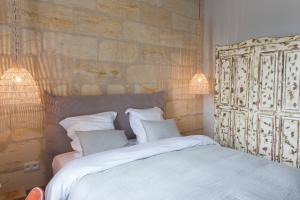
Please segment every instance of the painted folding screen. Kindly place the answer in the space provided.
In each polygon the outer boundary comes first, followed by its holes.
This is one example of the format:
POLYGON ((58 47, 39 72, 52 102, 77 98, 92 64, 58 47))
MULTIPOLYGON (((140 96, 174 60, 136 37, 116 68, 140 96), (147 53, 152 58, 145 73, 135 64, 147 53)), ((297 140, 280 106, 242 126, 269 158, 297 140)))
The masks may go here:
POLYGON ((229 46, 217 47, 215 83, 215 139, 224 146, 233 148, 292 166, 300 168, 300 155, 299 151, 300 139, 300 36, 280 38, 265 38, 255 39, 229 46))

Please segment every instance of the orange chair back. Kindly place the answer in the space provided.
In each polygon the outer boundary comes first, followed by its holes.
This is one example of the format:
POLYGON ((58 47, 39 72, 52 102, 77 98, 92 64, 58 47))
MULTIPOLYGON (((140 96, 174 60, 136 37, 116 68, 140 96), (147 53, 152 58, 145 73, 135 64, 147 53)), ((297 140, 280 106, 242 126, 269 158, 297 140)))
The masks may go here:
POLYGON ((28 195, 25 200, 43 200, 44 198, 44 194, 42 189, 37 187, 36 187, 32 189, 28 195))

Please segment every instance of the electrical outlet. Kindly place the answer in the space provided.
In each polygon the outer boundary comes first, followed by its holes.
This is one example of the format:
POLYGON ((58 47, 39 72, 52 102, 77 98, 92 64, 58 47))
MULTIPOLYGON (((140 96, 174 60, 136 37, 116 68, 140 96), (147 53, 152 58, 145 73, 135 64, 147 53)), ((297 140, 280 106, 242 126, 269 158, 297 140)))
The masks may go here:
POLYGON ((25 163, 24 164, 24 171, 25 173, 37 171, 41 168, 40 167, 39 161, 33 161, 25 163))

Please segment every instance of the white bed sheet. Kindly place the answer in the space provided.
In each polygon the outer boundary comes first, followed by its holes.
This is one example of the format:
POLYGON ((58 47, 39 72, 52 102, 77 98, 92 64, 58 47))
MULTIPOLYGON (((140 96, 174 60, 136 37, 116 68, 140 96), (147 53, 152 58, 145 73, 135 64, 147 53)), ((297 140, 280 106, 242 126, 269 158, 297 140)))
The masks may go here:
MULTIPOLYGON (((82 157, 81 153, 80 153, 77 151, 71 151, 73 152, 69 152, 57 155, 58 156, 55 156, 52 162, 52 170, 54 176, 61 168, 62 168, 68 163, 71 161, 79 158, 82 157)), ((136 145, 137 142, 136 139, 132 139, 128 141, 128 146, 136 145)))

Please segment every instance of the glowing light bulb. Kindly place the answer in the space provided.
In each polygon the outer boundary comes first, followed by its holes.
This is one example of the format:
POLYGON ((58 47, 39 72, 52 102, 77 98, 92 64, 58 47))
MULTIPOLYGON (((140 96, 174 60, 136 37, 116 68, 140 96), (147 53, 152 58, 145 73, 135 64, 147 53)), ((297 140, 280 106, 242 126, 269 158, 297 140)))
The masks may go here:
POLYGON ((16 75, 15 80, 17 83, 21 83, 22 82, 22 78, 19 76, 17 76, 16 75))
POLYGON ((191 94, 209 94, 209 83, 207 79, 204 74, 200 73, 196 73, 192 78, 189 83, 189 89, 191 94))

